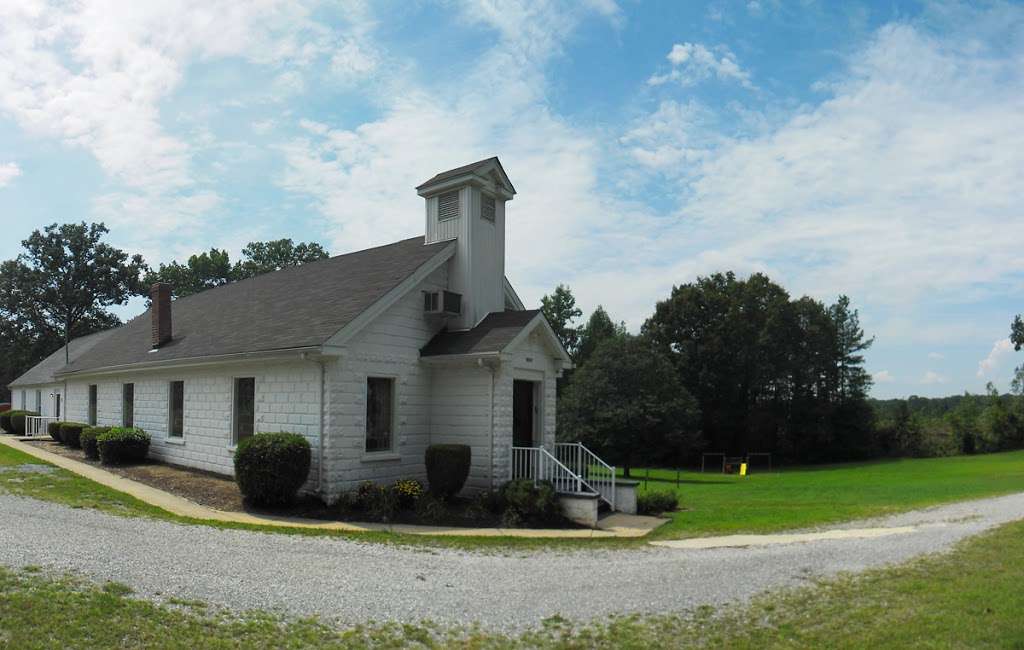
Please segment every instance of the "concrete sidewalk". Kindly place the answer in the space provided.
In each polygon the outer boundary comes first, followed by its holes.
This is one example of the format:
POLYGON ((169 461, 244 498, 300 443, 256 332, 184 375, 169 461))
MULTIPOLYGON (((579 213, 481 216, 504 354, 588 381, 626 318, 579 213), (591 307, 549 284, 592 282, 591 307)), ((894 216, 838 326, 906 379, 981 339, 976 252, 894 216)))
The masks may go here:
POLYGON ((641 538, 668 520, 660 518, 616 513, 598 521, 598 529, 534 529, 474 528, 372 523, 352 523, 216 510, 151 486, 119 476, 95 466, 52 453, 25 441, 34 438, 17 438, 0 434, 0 443, 93 481, 129 495, 178 516, 201 520, 273 527, 283 527, 352 532, 386 532, 414 535, 439 536, 542 538, 561 539, 614 538, 641 538))

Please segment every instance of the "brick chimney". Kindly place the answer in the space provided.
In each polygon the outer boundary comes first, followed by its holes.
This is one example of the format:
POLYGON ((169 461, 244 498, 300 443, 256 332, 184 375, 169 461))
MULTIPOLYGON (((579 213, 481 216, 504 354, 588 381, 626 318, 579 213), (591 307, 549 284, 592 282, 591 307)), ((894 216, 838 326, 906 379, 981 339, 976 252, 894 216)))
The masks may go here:
POLYGON ((150 289, 152 333, 152 348, 158 348, 172 339, 171 302, 172 288, 170 284, 159 282, 152 285, 150 289))

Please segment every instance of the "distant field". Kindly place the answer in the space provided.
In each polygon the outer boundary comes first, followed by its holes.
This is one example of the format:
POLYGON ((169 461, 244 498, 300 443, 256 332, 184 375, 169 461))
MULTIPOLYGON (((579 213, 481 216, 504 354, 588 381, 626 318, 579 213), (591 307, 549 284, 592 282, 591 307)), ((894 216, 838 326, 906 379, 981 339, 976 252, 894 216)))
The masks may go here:
POLYGON ((676 470, 633 469, 632 478, 642 480, 648 472, 651 480, 642 482, 641 490, 671 490, 677 492, 683 511, 674 514, 671 522, 656 531, 655 536, 675 538, 744 532, 765 532, 813 526, 893 513, 948 502, 1024 491, 1024 450, 995 454, 924 459, 887 460, 853 464, 784 468, 768 473, 754 472, 746 477, 715 472, 682 472, 680 485, 676 485, 676 470))

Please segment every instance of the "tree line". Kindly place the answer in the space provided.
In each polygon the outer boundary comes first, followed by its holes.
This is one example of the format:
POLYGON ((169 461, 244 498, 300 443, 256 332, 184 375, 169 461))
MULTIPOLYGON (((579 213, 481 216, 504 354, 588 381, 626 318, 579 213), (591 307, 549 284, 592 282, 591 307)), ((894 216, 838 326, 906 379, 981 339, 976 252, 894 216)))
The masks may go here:
POLYGON ((564 377, 559 394, 559 437, 582 441, 626 468, 643 464, 682 466, 694 464, 702 451, 741 455, 751 452, 769 452, 792 462, 827 462, 871 457, 879 453, 872 410, 866 397, 872 382, 864 367, 863 353, 873 343, 860 326, 858 313, 845 295, 829 305, 805 296, 796 299, 762 273, 742 278, 730 273, 717 273, 674 288, 633 336, 599 306, 584 324, 576 321, 582 316, 568 287, 560 286, 542 300, 543 311, 574 360, 575 368, 564 377))
POLYGON ((1024 389, 1016 380, 1011 393, 1000 393, 994 384, 989 383, 984 394, 966 394, 939 398, 910 397, 905 399, 870 400, 876 416, 878 435, 883 454, 895 456, 939 456, 993 452, 1024 448, 1024 389))
POLYGON ((36 364, 75 338, 120 325, 120 320, 109 308, 125 303, 134 296, 146 296, 151 285, 158 281, 171 283, 176 297, 184 297, 211 287, 328 257, 328 252, 318 243, 295 243, 289 239, 250 243, 242 250, 242 259, 232 264, 227 251, 214 248, 190 257, 183 263, 174 261, 151 268, 140 255, 128 253, 104 241, 109 231, 103 223, 50 224, 33 232, 22 243, 23 253, 0 264, 0 401, 10 400, 7 384, 36 364))
MULTIPOLYGON (((1024 448, 1024 363, 1015 369, 1009 393, 1001 393, 993 383, 987 383, 985 394, 965 394, 938 398, 912 396, 905 399, 871 400, 877 423, 878 439, 885 454, 907 456, 938 456, 1001 451, 1024 448)), ((1019 314, 1011 324, 1010 339, 1018 352, 1024 346, 1024 321, 1019 314)))

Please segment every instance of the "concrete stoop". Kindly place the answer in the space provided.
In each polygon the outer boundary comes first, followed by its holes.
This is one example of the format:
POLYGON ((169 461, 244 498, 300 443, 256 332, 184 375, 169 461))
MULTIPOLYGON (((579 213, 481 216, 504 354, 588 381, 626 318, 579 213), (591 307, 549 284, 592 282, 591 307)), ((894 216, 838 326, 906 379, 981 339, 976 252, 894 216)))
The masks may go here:
POLYGON ((600 496, 596 493, 583 493, 579 494, 569 493, 558 494, 559 500, 564 516, 572 522, 591 528, 596 528, 599 517, 600 496))

